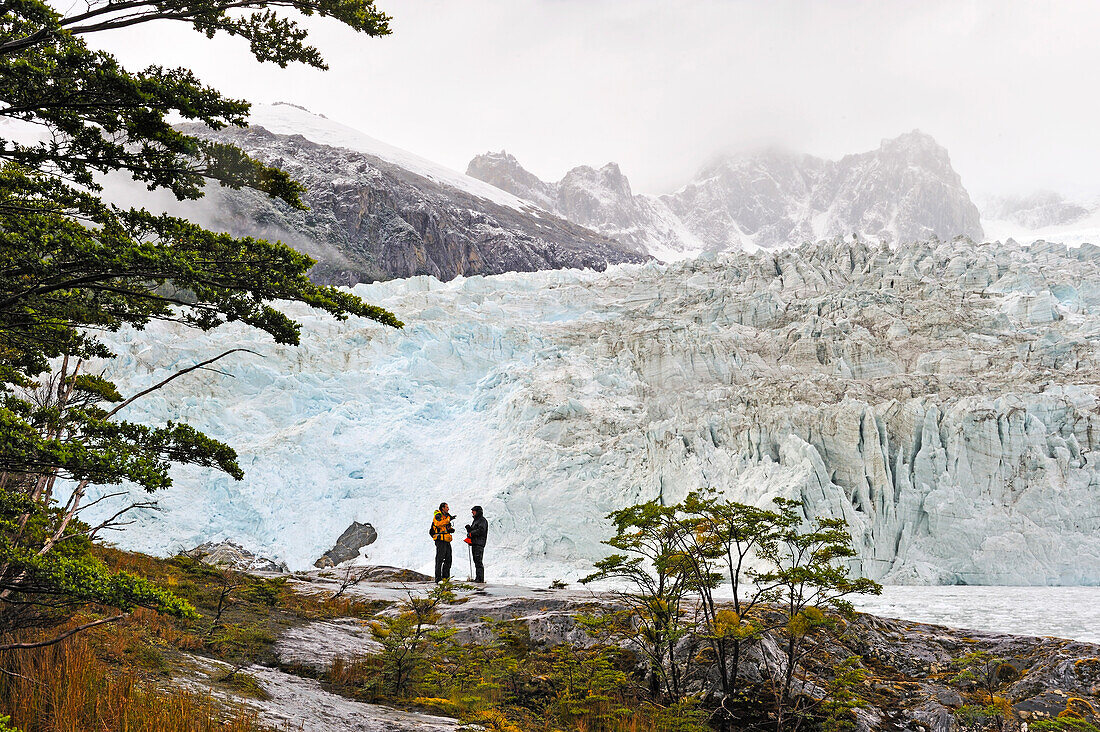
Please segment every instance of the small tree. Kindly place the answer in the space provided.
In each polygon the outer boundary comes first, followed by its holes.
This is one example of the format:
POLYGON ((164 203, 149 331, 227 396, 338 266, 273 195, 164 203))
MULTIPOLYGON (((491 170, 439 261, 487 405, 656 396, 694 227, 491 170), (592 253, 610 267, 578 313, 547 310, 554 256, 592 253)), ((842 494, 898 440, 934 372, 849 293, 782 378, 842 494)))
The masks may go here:
POLYGON ((805 642, 810 633, 830 623, 825 611, 851 609, 846 598, 856 594, 880 594, 882 586, 870 579, 851 577, 845 560, 856 555, 844 519, 816 518, 805 530, 799 502, 786 499, 777 499, 779 525, 775 540, 762 548, 762 555, 772 566, 772 570, 751 573, 757 584, 777 588, 781 621, 775 628, 783 642, 784 666, 779 672, 770 674, 776 705, 776 730, 797 730, 804 719, 802 697, 792 698, 792 691, 797 669, 808 652, 805 642))
POLYGON ((678 701, 684 697, 684 666, 691 654, 677 654, 678 643, 691 632, 691 625, 685 621, 685 600, 692 583, 688 565, 689 559, 684 551, 686 524, 678 519, 676 507, 661 506, 656 500, 613 512, 608 515, 616 529, 616 534, 604 543, 620 551, 596 563, 596 571, 580 581, 585 584, 600 580, 624 581, 629 589, 613 592, 627 607, 621 623, 613 624, 610 620, 590 621, 590 627, 611 631, 637 651, 649 666, 650 692, 655 697, 662 693, 671 700, 678 701))
POLYGON ((996 691, 1006 682, 1014 680, 1019 674, 1006 658, 999 657, 987 651, 975 651, 953 660, 951 666, 957 672, 951 679, 951 683, 964 687, 975 687, 984 697, 984 706, 967 705, 959 710, 957 715, 1001 731, 1013 715, 1012 704, 1006 699, 996 696, 996 691))
POLYGON ((436 627, 440 617, 437 609, 440 604, 453 601, 455 596, 449 583, 442 583, 433 588, 427 595, 417 596, 410 593, 402 604, 397 615, 381 617, 370 624, 370 631, 375 639, 382 645, 381 656, 383 681, 392 695, 399 696, 406 694, 426 669, 434 652, 454 634, 454 629, 440 629, 436 627))
POLYGON ((693 585, 699 595, 705 630, 704 638, 713 654, 723 695, 720 720, 722 728, 726 728, 732 714, 727 704, 738 688, 738 673, 744 644, 759 639, 761 627, 750 618, 759 605, 775 597, 775 589, 767 585, 755 585, 748 581, 747 566, 750 556, 773 549, 782 519, 779 513, 740 503, 719 500, 714 494, 691 493, 679 507, 688 530, 678 535, 686 542, 684 551, 689 560, 686 564, 694 578, 693 585), (723 584, 726 579, 732 592, 733 610, 721 608, 713 592, 723 584))
POLYGON ((868 706, 860 693, 861 687, 866 677, 866 671, 862 668, 859 656, 851 656, 837 666, 827 690, 827 695, 822 705, 823 719, 821 725, 822 732, 852 732, 857 728, 854 711, 868 706))

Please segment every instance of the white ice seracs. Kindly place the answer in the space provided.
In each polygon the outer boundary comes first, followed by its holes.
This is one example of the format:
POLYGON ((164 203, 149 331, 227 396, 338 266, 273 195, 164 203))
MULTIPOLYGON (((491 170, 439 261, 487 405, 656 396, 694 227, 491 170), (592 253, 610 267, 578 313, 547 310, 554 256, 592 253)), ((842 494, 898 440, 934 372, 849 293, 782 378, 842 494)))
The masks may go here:
POLYGON ((180 469, 174 487, 159 496, 163 511, 143 515, 119 537, 123 545, 161 553, 225 537, 304 569, 354 520, 372 523, 379 538, 368 550, 372 562, 427 570, 433 553, 427 531, 432 509, 446 499, 462 519, 479 503, 490 521, 487 569, 493 577, 577 578, 604 552, 608 511, 647 499, 677 501, 694 488, 713 487, 733 499, 764 504, 777 495, 799 498, 810 515, 844 516, 850 523, 864 574, 890 582, 1000 584, 1098 584, 1100 571, 1100 248, 981 245, 964 240, 889 249, 841 240, 772 253, 731 255, 670 265, 622 265, 605 272, 555 271, 440 281, 424 277, 356 287, 361 297, 394 310, 408 325, 398 332, 358 319, 340 323, 293 305, 287 309, 303 323, 302 346, 290 349, 237 325, 203 335, 160 324, 111 337, 119 356, 110 371, 128 393, 231 346, 244 346, 263 355, 234 354, 218 364, 223 373, 203 372, 184 378, 128 409, 133 420, 184 420, 237 448, 246 477, 241 483, 209 470, 180 469))

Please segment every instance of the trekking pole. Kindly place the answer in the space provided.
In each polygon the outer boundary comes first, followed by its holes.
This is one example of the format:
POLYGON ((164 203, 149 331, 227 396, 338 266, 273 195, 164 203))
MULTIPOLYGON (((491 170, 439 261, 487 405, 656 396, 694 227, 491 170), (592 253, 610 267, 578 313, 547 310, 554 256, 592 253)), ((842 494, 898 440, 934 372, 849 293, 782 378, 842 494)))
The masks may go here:
POLYGON ((469 568, 468 581, 473 581, 474 577, 473 565, 472 556, 472 544, 467 544, 468 548, 469 568))

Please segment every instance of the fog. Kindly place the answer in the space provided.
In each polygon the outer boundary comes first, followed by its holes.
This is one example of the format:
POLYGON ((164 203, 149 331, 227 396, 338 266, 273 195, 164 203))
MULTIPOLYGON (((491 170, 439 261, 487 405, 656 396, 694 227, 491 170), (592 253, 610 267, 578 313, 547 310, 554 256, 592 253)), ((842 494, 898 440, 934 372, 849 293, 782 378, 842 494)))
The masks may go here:
POLYGON ((308 21, 331 68, 326 72, 253 63, 242 41, 222 38, 211 42, 182 26, 150 25, 89 38, 134 66, 152 63, 190 66, 207 82, 233 95, 261 102, 291 101, 460 171, 479 152, 506 149, 543 179, 555 179, 575 165, 618 161, 637 191, 660 193, 676 188, 716 153, 775 145, 832 158, 877 147, 880 140, 918 127, 946 146, 967 187, 977 195, 1049 189, 1075 194, 1100 192, 1100 97, 1093 88, 1100 65, 1100 4, 1092 2, 748 2, 709 0, 377 0, 393 17, 393 36, 371 40, 330 22, 308 21))

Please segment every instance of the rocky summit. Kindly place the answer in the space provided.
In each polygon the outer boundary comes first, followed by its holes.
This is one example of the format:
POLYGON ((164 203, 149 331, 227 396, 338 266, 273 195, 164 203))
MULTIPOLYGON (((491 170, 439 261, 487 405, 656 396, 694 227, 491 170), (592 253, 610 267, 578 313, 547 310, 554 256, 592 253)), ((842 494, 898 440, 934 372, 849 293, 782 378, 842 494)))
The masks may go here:
POLYGON ((851 234, 894 243, 914 241, 934 236, 947 239, 960 235, 982 239, 980 215, 949 160, 948 152, 928 135, 915 131, 882 142, 877 150, 846 156, 836 161, 778 150, 720 157, 703 168, 692 181, 675 192, 658 196, 632 193, 628 180, 613 162, 599 169, 584 166, 572 169, 557 183, 545 183, 524 169, 514 157, 502 152, 477 156, 469 165, 466 173, 605 235, 640 247, 662 259, 675 259, 705 251, 770 248, 851 234))
POLYGON ((310 276, 320 283, 349 285, 397 277, 431 275, 445 281, 458 276, 563 268, 603 269, 610 264, 643 261, 649 257, 636 246, 613 240, 504 193, 499 190, 368 137, 322 117, 290 105, 255 106, 248 129, 233 128, 216 132, 197 125, 186 126, 187 132, 234 144, 258 160, 281 167, 305 187, 306 212, 254 192, 211 187, 200 202, 183 206, 187 215, 213 228, 239 236, 257 236, 281 240, 318 260, 310 276))

